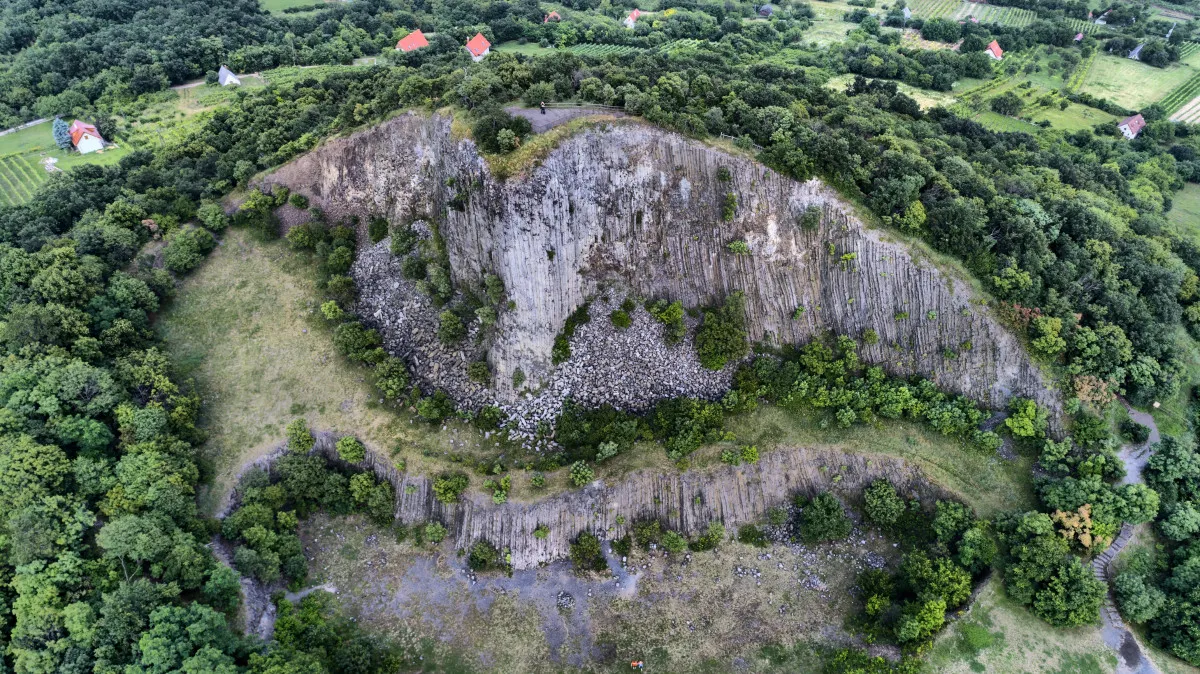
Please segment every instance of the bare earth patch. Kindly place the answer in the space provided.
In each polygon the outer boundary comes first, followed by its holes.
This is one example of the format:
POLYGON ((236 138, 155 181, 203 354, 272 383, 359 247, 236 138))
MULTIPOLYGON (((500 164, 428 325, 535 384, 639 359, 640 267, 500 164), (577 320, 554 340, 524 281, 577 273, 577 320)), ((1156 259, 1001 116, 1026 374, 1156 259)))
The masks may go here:
MULTIPOLYGON (((608 671, 612 665, 641 658, 656 671, 688 672, 714 666, 721 672, 749 666, 751 671, 775 671, 758 655, 764 645, 806 643, 835 646, 853 641, 839 626, 858 608, 852 589, 857 574, 869 565, 894 564, 897 550, 879 535, 855 531, 847 542, 815 546, 777 544, 763 549, 727 541, 719 551, 668 555, 660 551, 634 551, 625 563, 609 551, 611 571, 580 576, 565 561, 516 572, 510 577, 494 573, 475 576, 466 570, 465 558, 448 549, 395 542, 393 534, 356 517, 346 519, 317 516, 302 524, 301 535, 310 564, 310 585, 328 583, 338 588, 341 605, 369 628, 403 638, 434 637, 447 652, 462 654, 465 664, 490 671, 537 672, 582 668, 586 671, 608 671)), ((797 671, 794 658, 782 671, 797 671)))

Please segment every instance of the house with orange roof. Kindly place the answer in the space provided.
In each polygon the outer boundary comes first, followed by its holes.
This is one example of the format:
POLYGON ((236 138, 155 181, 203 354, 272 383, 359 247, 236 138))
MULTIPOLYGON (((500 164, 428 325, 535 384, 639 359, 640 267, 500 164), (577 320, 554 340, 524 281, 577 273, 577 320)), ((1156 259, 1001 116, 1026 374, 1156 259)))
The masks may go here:
POLYGON ((104 149, 105 142, 94 125, 82 122, 81 120, 75 119, 69 128, 72 142, 80 154, 86 154, 104 149))
POLYGON ((471 54, 473 61, 478 62, 487 56, 490 52, 491 43, 480 33, 478 33, 465 44, 466 48, 471 54))
POLYGON ((627 28, 632 29, 635 27, 637 21, 641 14, 639 9, 635 8, 627 17, 623 22, 623 23, 627 28))
POLYGON ((561 17, 556 11, 552 11, 544 17, 543 23, 556 22, 556 23, 561 21, 561 17))
POLYGON ((993 60, 1002 60, 1004 53, 997 41, 993 40, 990 44, 988 44, 985 50, 993 60))
POLYGON ((418 29, 411 32, 400 40, 396 45, 396 49, 406 53, 425 47, 430 46, 422 31, 418 29))

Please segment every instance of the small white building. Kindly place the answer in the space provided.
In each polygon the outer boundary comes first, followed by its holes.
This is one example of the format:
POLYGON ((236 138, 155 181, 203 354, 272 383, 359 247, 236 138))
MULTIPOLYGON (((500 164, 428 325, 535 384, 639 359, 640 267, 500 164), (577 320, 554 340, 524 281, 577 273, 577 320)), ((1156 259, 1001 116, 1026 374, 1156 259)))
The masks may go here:
POLYGON ((1146 124, 1144 118, 1140 113, 1120 121, 1118 125, 1118 129, 1127 140, 1134 140, 1146 124))
POLYGON ((477 33, 465 46, 471 55, 473 61, 478 62, 482 60, 490 53, 490 43, 481 33, 477 33))
POLYGON ((74 120, 69 129, 73 145, 80 154, 86 154, 104 149, 105 142, 94 125, 82 122, 81 120, 74 120))
POLYGON ((218 82, 220 86, 240 85, 240 79, 230 70, 225 65, 221 65, 218 72, 218 82))
POLYGON ((912 13, 911 9, 906 6, 903 10, 903 16, 906 21, 912 19, 912 13))

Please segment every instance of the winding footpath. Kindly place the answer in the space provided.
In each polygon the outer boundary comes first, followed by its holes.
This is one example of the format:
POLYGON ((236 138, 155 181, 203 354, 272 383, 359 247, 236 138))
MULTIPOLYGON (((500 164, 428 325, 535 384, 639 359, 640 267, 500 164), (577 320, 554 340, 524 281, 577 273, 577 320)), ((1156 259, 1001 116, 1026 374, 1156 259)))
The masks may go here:
MULTIPOLYGON (((1103 625, 1101 632, 1104 642, 1118 654, 1117 674, 1161 674, 1160 670, 1151 662, 1143 647, 1131 630, 1125 625, 1118 612, 1110 589, 1100 613, 1103 625)), ((1132 408, 1126 401, 1122 400, 1130 416, 1134 421, 1150 428, 1150 435, 1146 443, 1125 445, 1118 454, 1125 466, 1126 474, 1120 484, 1131 484, 1144 482, 1142 473, 1151 453, 1150 448, 1160 440, 1160 433, 1151 414, 1132 408)), ((1126 523, 1122 527, 1117 537, 1106 551, 1093 560, 1092 567, 1095 577, 1109 584, 1113 561, 1135 536, 1135 527, 1126 523)))

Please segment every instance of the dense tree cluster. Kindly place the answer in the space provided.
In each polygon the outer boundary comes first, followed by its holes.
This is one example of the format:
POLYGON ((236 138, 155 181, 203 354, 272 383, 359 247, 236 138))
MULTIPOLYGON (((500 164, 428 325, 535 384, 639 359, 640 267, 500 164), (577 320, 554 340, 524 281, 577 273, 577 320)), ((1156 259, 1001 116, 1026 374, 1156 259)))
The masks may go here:
POLYGON ((261 8, 256 0, 182 0, 166 3, 143 0, 118 1, 62 0, 49 3, 22 1, 7 3, 0 11, 0 54, 8 55, 0 61, 0 128, 38 117, 78 114, 95 106, 113 110, 145 94, 214 72, 224 63, 237 72, 252 72, 284 65, 348 63, 354 58, 389 46, 416 21, 411 13, 394 10, 387 1, 369 0, 325 5, 309 16, 274 17, 261 8))

